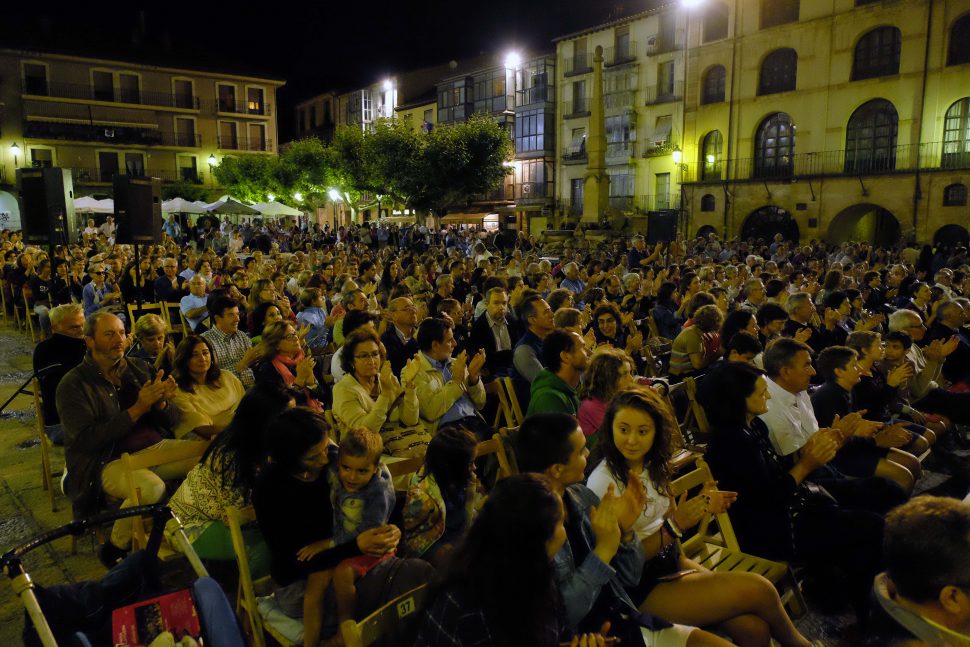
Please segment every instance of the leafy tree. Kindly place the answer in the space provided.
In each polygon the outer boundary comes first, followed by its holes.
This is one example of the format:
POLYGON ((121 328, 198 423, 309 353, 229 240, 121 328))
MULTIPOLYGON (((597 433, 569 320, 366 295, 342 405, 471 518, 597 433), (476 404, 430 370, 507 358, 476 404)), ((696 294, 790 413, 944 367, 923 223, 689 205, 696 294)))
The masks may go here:
POLYGON ((229 194, 238 199, 254 202, 264 201, 270 193, 283 197, 289 195, 288 188, 281 181, 279 170, 280 166, 279 158, 261 155, 226 156, 219 165, 214 168, 214 174, 220 185, 226 189, 229 194))

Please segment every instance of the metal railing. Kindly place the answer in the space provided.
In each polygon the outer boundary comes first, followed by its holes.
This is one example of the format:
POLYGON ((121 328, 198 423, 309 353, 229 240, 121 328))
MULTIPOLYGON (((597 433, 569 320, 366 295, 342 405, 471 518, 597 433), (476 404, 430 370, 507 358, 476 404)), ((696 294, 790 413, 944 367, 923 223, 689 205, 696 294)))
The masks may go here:
POLYGON ((515 103, 516 107, 520 107, 532 104, 541 103, 555 100, 555 96, 554 87, 547 85, 541 85, 516 91, 516 99, 515 103))
POLYGON ((635 200, 634 196, 609 196, 608 201, 609 208, 625 211, 630 211, 634 209, 635 200))
POLYGON ((36 121, 24 121, 23 132, 26 137, 38 139, 51 139, 90 142, 102 142, 108 144, 129 144, 153 146, 201 147, 201 137, 197 134, 162 131, 153 128, 129 126, 120 127, 83 124, 59 123, 36 121))
POLYGON ((189 176, 183 173, 183 169, 176 170, 166 169, 145 169, 135 173, 130 172, 126 169, 105 169, 93 167, 75 167, 71 169, 73 179, 75 184, 108 184, 113 182, 113 178, 117 175, 122 176, 132 175, 140 177, 156 177, 167 182, 183 179, 198 184, 203 184, 203 173, 196 171, 193 175, 189 176))
POLYGON ((645 105, 652 105, 671 102, 678 101, 683 97, 683 81, 677 81, 672 84, 660 84, 649 86, 644 90, 645 100, 645 105))
POLYGON ((607 142, 605 155, 607 162, 612 163, 625 162, 629 162, 631 158, 636 157, 636 141, 621 141, 619 142, 607 142))
POLYGON ((637 57, 637 42, 631 41, 624 47, 610 47, 606 49, 604 60, 604 66, 607 67, 629 63, 635 61, 637 57))
POLYGON ((116 88, 104 89, 97 88, 90 85, 61 82, 47 82, 45 88, 38 83, 29 83, 25 81, 22 85, 22 93, 59 98, 63 98, 154 106, 191 109, 198 109, 200 104, 199 97, 192 95, 185 95, 139 90, 128 90, 116 88))
POLYGON ((272 106, 269 102, 257 103, 251 103, 246 100, 228 100, 216 98, 218 99, 206 100, 203 103, 203 110, 209 112, 246 115, 267 116, 272 116, 272 106))
POLYGON ((622 91, 612 92, 603 95, 604 99, 604 108, 607 110, 615 110, 633 107, 634 103, 634 90, 626 90, 622 91))
POLYGON ((673 154, 673 146, 670 141, 658 142, 648 141, 642 146, 643 150, 643 158, 650 158, 673 154))
POLYGON ((217 139, 217 148, 224 150, 270 151, 272 150, 272 140, 265 138, 248 138, 243 136, 229 137, 220 135, 217 139))
POLYGON ((588 156, 584 145, 579 151, 569 152, 564 153, 562 158, 564 164, 568 165, 577 164, 584 164, 588 161, 588 156))
POLYGON ((675 36, 667 36, 658 34, 649 38, 647 42, 646 54, 649 56, 657 55, 682 49, 682 45, 675 36))
POLYGON ((642 212, 658 211, 676 209, 680 209, 680 197, 679 192, 671 191, 670 193, 664 194, 649 194, 637 196, 637 209, 642 212))
POLYGON ((568 101, 564 101, 562 105, 562 113, 566 119, 589 116, 590 108, 590 99, 587 97, 580 97, 568 101))
POLYGON ((553 196, 553 184, 550 180, 549 182, 522 182, 515 185, 514 192, 516 200, 541 199, 553 196))
MULTIPOLYGON (((894 147, 875 150, 840 150, 805 153, 797 153, 791 156, 774 158, 767 161, 757 158, 740 158, 718 161, 717 168, 723 168, 729 180, 767 180, 819 176, 847 176, 851 177, 912 172, 916 170, 959 170, 970 169, 970 145, 963 143, 928 142, 920 145, 899 145, 894 147)), ((708 181, 720 179, 724 174, 710 169, 706 162, 702 164, 688 163, 684 172, 684 182, 708 181), (701 179, 701 167, 708 167, 707 177, 701 179)))
POLYGON ((592 71, 593 54, 579 54, 565 57, 564 76, 570 76, 588 73, 592 71))

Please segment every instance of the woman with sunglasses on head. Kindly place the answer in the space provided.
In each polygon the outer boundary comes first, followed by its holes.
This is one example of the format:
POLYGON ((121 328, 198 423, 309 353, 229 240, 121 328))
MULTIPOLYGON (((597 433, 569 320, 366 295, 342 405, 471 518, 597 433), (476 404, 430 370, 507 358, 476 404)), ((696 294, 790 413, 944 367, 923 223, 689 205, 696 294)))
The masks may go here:
POLYGON ((302 397, 298 398, 298 403, 319 412, 323 410, 318 392, 319 384, 314 373, 315 361, 312 356, 304 351, 298 332, 294 324, 284 319, 266 326, 262 333, 263 359, 255 372, 255 383, 268 382, 281 383, 296 390, 302 397))

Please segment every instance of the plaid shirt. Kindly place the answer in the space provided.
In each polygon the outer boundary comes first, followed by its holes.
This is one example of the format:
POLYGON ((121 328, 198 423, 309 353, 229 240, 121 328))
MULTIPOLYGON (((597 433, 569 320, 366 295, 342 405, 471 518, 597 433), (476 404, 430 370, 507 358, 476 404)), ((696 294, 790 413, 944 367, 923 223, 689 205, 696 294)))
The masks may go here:
POLYGON ((220 369, 226 370, 239 378, 246 390, 254 385, 254 375, 252 369, 248 367, 241 371, 237 371, 235 367, 252 345, 250 338, 246 333, 238 330, 232 335, 226 335, 218 327, 214 326, 202 335, 212 344, 215 354, 215 360, 220 369))

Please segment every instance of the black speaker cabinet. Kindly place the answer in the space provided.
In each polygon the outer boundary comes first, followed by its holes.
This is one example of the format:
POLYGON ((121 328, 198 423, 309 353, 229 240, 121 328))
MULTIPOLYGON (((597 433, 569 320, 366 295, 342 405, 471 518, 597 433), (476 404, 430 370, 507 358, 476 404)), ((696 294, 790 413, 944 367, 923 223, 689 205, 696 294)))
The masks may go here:
POLYGON ((677 234, 678 212, 674 211, 653 211, 648 213, 648 217, 647 242, 653 244, 661 242, 667 243, 675 239, 677 234))
POLYGON ((115 218, 117 228, 115 242, 123 244, 162 244, 162 225, 160 180, 156 178, 143 178, 118 175, 113 178, 115 218))
POLYGON ((78 237, 74 208, 73 182, 70 170, 58 168, 23 168, 16 171, 17 184, 20 201, 21 219, 24 241, 31 244, 44 245, 61 245, 75 243, 78 237))

